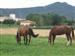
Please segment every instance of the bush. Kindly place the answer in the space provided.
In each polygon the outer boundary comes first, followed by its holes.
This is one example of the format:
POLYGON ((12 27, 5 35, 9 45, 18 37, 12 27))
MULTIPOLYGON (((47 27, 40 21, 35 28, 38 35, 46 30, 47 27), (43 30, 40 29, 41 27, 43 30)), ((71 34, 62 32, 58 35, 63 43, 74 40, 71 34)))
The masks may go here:
POLYGON ((16 21, 12 19, 5 19, 3 22, 3 24, 15 24, 16 21))

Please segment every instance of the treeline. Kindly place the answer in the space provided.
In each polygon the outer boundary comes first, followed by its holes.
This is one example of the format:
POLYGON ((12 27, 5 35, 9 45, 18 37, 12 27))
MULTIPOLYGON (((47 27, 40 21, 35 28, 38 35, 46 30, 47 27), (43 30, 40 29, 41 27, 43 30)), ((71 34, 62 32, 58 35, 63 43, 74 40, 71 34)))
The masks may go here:
POLYGON ((75 21, 73 20, 66 20, 68 19, 64 16, 61 16, 57 14, 50 13, 44 14, 34 14, 30 13, 32 14, 27 15, 26 19, 29 20, 35 21, 36 22, 36 26, 47 26, 56 25, 63 24, 74 25, 75 23, 75 21))
POLYGON ((15 24, 16 21, 12 19, 5 19, 4 21, 0 21, 0 24, 6 24, 7 26, 7 24, 11 25, 15 24))
MULTIPOLYGON (((51 26, 63 24, 66 24, 75 26, 75 20, 66 20, 68 19, 64 16, 61 16, 57 14, 52 13, 42 14, 36 14, 38 13, 34 14, 30 13, 32 14, 27 15, 26 19, 29 20, 34 21, 36 24, 36 26, 51 26)), ((0 22, 0 24, 9 25, 9 26, 14 25, 20 25, 20 21, 16 21, 12 19, 6 19, 2 22, 0 22)))

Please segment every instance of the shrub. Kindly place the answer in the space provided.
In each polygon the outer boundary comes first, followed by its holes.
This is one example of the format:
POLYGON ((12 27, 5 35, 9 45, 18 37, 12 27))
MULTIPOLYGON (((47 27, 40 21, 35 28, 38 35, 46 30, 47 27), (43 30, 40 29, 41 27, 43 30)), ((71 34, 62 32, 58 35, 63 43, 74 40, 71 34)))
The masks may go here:
POLYGON ((15 24, 16 21, 12 19, 5 19, 3 22, 3 24, 15 24))

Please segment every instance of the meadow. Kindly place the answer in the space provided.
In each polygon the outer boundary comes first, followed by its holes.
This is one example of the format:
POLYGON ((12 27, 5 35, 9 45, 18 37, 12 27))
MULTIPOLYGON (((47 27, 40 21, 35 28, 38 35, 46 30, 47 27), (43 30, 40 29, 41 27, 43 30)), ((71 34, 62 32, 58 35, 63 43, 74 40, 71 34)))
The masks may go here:
POLYGON ((24 45, 23 41, 23 37, 21 40, 22 40, 21 43, 23 44, 19 45, 17 44, 16 41, 15 35, 0 35, 0 56, 75 56, 75 41, 74 41, 72 46, 67 47, 66 45, 66 41, 67 42, 65 38, 56 38, 55 43, 54 45, 49 45, 48 40, 48 38, 46 37, 42 38, 44 37, 32 38, 31 44, 29 46, 27 45, 28 46, 24 45))

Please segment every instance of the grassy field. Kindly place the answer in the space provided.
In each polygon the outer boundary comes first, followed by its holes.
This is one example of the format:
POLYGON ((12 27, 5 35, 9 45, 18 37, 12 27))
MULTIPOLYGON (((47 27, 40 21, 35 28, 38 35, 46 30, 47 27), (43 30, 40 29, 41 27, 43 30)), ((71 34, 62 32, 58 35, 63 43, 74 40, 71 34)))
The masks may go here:
MULTIPOLYGON (((75 56, 75 44, 73 41, 73 45, 69 47, 66 46, 66 42, 67 42, 65 38, 56 38, 55 43, 55 45, 49 45, 48 42, 47 38, 40 38, 42 37, 38 38, 40 37, 36 38, 32 38, 31 44, 29 46, 25 46, 23 43, 23 41, 21 43, 23 44, 20 45, 16 44, 16 40, 14 35, 0 35, 0 56, 75 56)), ((21 39, 23 40, 23 38, 21 39)))
POLYGON ((0 24, 0 28, 18 28, 19 26, 20 25, 12 24, 14 25, 4 24, 0 24))

